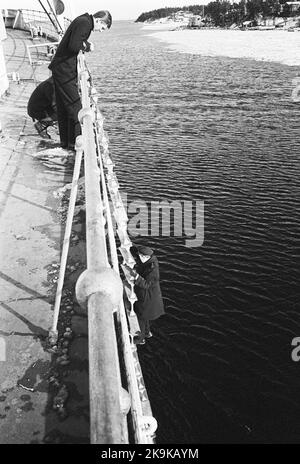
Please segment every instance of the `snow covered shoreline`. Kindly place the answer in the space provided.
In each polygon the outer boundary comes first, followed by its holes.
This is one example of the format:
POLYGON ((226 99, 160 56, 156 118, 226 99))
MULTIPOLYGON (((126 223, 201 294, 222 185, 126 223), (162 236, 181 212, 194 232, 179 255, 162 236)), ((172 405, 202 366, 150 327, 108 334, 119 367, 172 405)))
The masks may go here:
POLYGON ((169 23, 144 25, 143 30, 149 30, 152 36, 161 41, 168 43, 170 50, 185 53, 197 54, 205 56, 224 56, 234 58, 245 58, 264 61, 278 62, 290 66, 300 66, 300 31, 291 32, 279 29, 266 31, 250 30, 243 31, 239 30, 210 29, 188 30, 173 30, 179 23, 169 23))

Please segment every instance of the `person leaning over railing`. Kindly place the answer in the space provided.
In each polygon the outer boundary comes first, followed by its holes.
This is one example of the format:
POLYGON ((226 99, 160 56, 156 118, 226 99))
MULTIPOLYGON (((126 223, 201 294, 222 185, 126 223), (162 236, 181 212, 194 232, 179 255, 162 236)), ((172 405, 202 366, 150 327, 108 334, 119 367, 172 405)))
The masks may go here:
POLYGON ((145 344, 145 339, 153 337, 150 328, 150 321, 157 319, 164 314, 165 314, 163 301, 159 281, 159 266, 158 261, 152 249, 146 246, 138 246, 135 255, 137 264, 133 270, 127 264, 126 267, 129 272, 135 279, 135 283, 134 290, 137 297, 137 300, 134 306, 134 309, 137 315, 140 328, 140 332, 134 339, 135 344, 145 344))
POLYGON ((81 134, 81 128, 78 119, 78 113, 82 107, 78 89, 77 62, 77 56, 80 51, 87 52, 92 51, 94 47, 88 40, 92 30, 100 32, 110 28, 112 23, 112 19, 111 14, 107 11, 99 11, 93 15, 86 13, 74 19, 69 26, 61 40, 54 56, 49 66, 54 80, 57 108, 58 122, 61 146, 67 149, 74 150, 76 137, 81 134))

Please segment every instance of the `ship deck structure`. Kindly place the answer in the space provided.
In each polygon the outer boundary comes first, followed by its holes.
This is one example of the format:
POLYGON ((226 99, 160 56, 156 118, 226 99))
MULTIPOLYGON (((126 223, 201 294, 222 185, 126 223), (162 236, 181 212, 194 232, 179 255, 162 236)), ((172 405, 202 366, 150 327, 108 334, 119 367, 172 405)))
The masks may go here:
MULTIPOLYGON (((129 252, 131 244, 126 231, 126 214, 123 208, 101 115, 88 87, 84 58, 81 56, 81 90, 84 110, 81 119, 83 131, 82 139, 77 147, 75 164, 84 157, 84 164, 80 163, 80 179, 74 179, 74 157, 62 154, 55 128, 51 129, 51 139, 47 140, 39 137, 26 111, 28 99, 37 84, 49 77, 49 34, 36 37, 30 29, 6 28, 7 38, 4 42, 5 63, 10 87, 1 99, 0 168, 0 203, 1 207, 0 332, 1 351, 0 370, 0 443, 153 443, 157 424, 152 414, 133 337, 138 328, 133 309, 135 298, 131 280, 124 272, 127 295, 113 315, 103 316, 102 321, 109 321, 110 329, 99 325, 99 312, 106 304, 98 290, 92 295, 87 293, 88 311, 79 306, 75 290, 80 275, 92 265, 93 254, 84 241, 91 231, 80 219, 83 212, 89 215, 88 194, 90 187, 87 173, 91 169, 86 163, 88 149, 93 152, 99 173, 93 188, 98 188, 100 201, 104 202, 105 222, 111 223, 111 217, 107 217, 108 199, 112 201, 114 210, 108 213, 118 221, 118 240, 120 245, 118 254, 114 237, 104 238, 104 247, 98 263, 105 262, 109 271, 115 273, 121 283, 119 260, 133 265, 134 261, 129 252), (118 390, 113 392, 106 386, 111 380, 105 359, 99 359, 99 354, 106 351, 109 358, 116 349, 114 357, 118 390), (99 406, 105 396, 111 402, 111 396, 116 395, 123 414, 116 408, 115 417, 104 417, 99 406), (57 304, 59 282, 64 282, 59 299, 58 324, 53 326, 53 310, 57 304), (97 135, 98 144, 90 148, 86 135, 90 129, 97 135), (97 336, 100 332, 111 337, 111 345, 100 346, 97 336), (108 421, 117 421, 118 434, 113 430, 106 436, 104 431, 108 421), (67 251, 67 258, 63 268, 62 256, 67 251), (68 220, 70 225, 70 235, 66 238, 68 220), (71 201, 77 201, 71 214, 71 201), (95 328, 90 322, 91 317, 95 317, 95 328), (91 371, 96 373, 95 379, 91 379, 91 371), (93 125, 92 110, 96 115, 93 125)), ((10 11, 9 27, 15 25, 10 11)))

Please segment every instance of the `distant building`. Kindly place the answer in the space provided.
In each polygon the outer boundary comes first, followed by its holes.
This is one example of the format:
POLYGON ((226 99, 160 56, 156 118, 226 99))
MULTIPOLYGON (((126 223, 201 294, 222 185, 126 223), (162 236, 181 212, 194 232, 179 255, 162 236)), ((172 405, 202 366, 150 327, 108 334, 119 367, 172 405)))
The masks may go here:
POLYGON ((198 15, 194 15, 190 17, 189 20, 188 26, 192 28, 198 28, 204 26, 204 22, 202 17, 198 15))
POLYGON ((176 12, 171 16, 174 22, 180 22, 187 25, 189 21, 190 17, 194 16, 193 15, 193 13, 186 11, 181 10, 176 12))
POLYGON ((247 27, 251 27, 255 25, 255 21, 253 20, 249 20, 242 22, 242 26, 247 27))
POLYGON ((289 6, 289 10, 291 13, 294 12, 298 11, 300 8, 300 1, 289 1, 291 2, 285 2, 287 3, 285 4, 289 6))

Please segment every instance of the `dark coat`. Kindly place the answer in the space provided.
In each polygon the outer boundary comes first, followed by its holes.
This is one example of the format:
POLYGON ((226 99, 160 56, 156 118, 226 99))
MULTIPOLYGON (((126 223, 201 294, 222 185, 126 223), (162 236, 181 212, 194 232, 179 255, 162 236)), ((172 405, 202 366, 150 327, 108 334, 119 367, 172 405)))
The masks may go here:
POLYGON ((136 271, 138 272, 139 276, 135 283, 134 289, 138 300, 135 304, 135 310, 138 316, 148 320, 153 320, 158 318, 165 313, 159 281, 159 265, 156 257, 154 255, 145 263, 140 263, 136 265, 136 271))
POLYGON ((77 58, 79 51, 90 51, 90 43, 87 41, 94 27, 94 21, 93 16, 86 13, 74 19, 66 31, 49 66, 54 80, 56 98, 58 122, 61 146, 67 148, 74 148, 76 137, 81 134, 81 127, 78 118, 78 113, 82 107, 78 87, 77 58))
POLYGON ((51 77, 46 80, 40 83, 35 89, 31 95, 27 107, 27 111, 29 116, 34 119, 40 120, 50 116, 53 120, 57 120, 56 107, 54 84, 52 77, 51 77))
POLYGON ((77 78, 77 56, 80 50, 85 51, 90 51, 90 43, 87 41, 94 27, 94 23, 93 16, 86 13, 74 19, 71 23, 63 36, 61 41, 57 48, 56 52, 48 68, 52 71, 53 75, 61 81, 61 83, 68 82, 70 78, 77 78))

